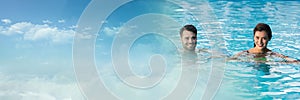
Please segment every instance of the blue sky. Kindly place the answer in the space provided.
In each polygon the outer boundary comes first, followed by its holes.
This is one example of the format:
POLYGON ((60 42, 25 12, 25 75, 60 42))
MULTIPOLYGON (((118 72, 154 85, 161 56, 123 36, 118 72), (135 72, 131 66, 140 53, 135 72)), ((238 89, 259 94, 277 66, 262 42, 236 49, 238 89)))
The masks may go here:
POLYGON ((81 14, 90 1, 91 0, 8 0, 0 2, 0 39, 1 55, 0 59, 2 59, 0 65, 2 72, 15 73, 27 73, 25 72, 34 73, 44 73, 50 72, 55 69, 65 67, 71 67, 71 54, 72 49, 71 45, 74 32, 75 26, 81 14), (20 67, 20 65, 25 66, 27 67, 20 67), (27 66, 32 66, 28 69, 27 66), (50 66, 48 67, 41 67, 43 66, 50 66), (58 61, 58 63, 54 62, 58 61))
POLYGON ((81 14, 90 1, 91 0, 2 0, 0 4, 0 79, 1 77, 0 86, 0 99, 6 100, 35 99, 47 100, 56 99, 61 99, 59 100, 68 99, 81 100, 82 96, 76 84, 76 81, 72 64, 72 46, 74 31, 75 33, 76 24, 81 14), (53 89, 61 92, 53 92, 53 89))
POLYGON ((87 5, 90 1, 91 0, 4 0, 6 1, 1 1, 0 8, 0 12, 1 19, 9 19, 15 22, 24 21, 29 21, 35 23, 40 23, 44 20, 48 20, 55 23, 56 24, 58 20, 65 20, 67 25, 75 25, 82 12, 87 5))
MULTIPOLYGON (((0 77, 3 81, 0 81, 0 99, 8 99, 22 97, 26 96, 35 98, 37 96, 43 97, 42 100, 48 99, 53 97, 61 100, 70 98, 75 99, 80 99, 80 94, 76 82, 72 60, 72 44, 77 22, 83 11, 90 1, 91 0, 8 0, 0 2, 0 7, 0 77), (56 91, 60 91, 65 93, 53 92, 42 84, 48 85, 56 91), (12 87, 17 89, 8 88, 6 87, 12 87)), ((163 13, 159 5, 153 6, 149 6, 149 3, 141 2, 133 2, 120 8, 107 19, 108 22, 101 32, 100 35, 105 35, 105 41, 97 41, 99 47, 95 50, 103 49, 108 52, 111 49, 104 46, 110 47, 112 38, 123 24, 130 19, 138 15, 149 13, 163 13), (133 12, 134 7, 143 9, 136 9, 133 12)), ((152 48, 143 44, 137 44, 135 55, 143 54, 144 50, 148 48, 150 54, 152 48)), ((109 60, 101 54, 97 54, 101 56, 98 60, 104 59, 109 60)), ((146 42, 152 40, 142 40, 139 42, 146 42)), ((139 63, 148 62, 147 58, 143 58, 147 60, 139 63)), ((137 58, 135 58, 137 62, 141 61, 137 58)), ((105 53, 101 51, 97 53, 105 53)))

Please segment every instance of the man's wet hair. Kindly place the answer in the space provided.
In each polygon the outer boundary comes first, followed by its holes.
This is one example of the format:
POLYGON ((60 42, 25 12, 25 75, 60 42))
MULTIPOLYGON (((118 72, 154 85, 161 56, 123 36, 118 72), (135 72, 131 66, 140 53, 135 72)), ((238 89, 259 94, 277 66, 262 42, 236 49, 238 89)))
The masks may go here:
POLYGON ((193 25, 189 25, 191 24, 187 25, 186 25, 180 29, 180 37, 181 37, 184 30, 186 30, 192 32, 197 36, 197 30, 195 26, 193 25))

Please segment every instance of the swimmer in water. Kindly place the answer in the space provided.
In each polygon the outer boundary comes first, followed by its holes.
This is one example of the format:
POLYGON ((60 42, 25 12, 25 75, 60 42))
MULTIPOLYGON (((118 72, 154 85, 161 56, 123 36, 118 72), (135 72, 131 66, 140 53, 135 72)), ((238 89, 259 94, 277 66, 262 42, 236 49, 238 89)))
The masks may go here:
POLYGON ((180 29, 180 38, 183 48, 183 50, 181 50, 182 56, 185 61, 188 61, 195 62, 195 61, 197 57, 196 51, 197 37, 197 30, 195 26, 191 25, 186 25, 180 29))
POLYGON ((193 25, 186 25, 181 28, 179 33, 180 35, 180 39, 183 49, 180 50, 181 54, 181 56, 184 62, 188 64, 194 64, 198 61, 199 62, 207 61, 208 60, 206 59, 210 57, 203 57, 202 54, 203 53, 208 53, 210 52, 206 49, 201 48, 201 49, 196 48, 197 42, 197 28, 193 25))
POLYGON ((237 54, 233 57, 233 59, 237 59, 239 56, 244 55, 253 55, 253 60, 259 62, 266 62, 267 60, 266 56, 273 56, 282 58, 288 62, 298 62, 299 64, 299 60, 294 59, 284 55, 274 52, 267 48, 268 42, 271 40, 272 36, 272 32, 270 26, 264 23, 258 23, 254 29, 253 31, 254 47, 248 50, 243 51, 237 54))

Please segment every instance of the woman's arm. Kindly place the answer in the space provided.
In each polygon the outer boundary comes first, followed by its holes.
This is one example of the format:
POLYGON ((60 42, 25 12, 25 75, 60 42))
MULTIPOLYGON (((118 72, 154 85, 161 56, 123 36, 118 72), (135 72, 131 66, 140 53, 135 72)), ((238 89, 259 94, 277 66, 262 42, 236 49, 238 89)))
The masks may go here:
POLYGON ((300 61, 296 59, 292 58, 289 57, 282 54, 277 53, 273 52, 272 51, 272 55, 274 55, 281 58, 285 59, 287 62, 296 63, 300 63, 300 61))
POLYGON ((244 54, 247 53, 247 50, 240 52, 231 57, 228 58, 227 61, 236 61, 240 60, 239 57, 244 54))

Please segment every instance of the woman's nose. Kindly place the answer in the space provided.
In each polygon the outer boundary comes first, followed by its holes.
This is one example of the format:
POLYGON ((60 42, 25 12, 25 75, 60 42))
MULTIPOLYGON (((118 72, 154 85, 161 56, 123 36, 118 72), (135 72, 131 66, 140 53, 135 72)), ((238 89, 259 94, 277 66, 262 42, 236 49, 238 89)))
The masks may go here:
POLYGON ((261 37, 259 40, 260 45, 261 44, 263 43, 263 39, 261 37))

